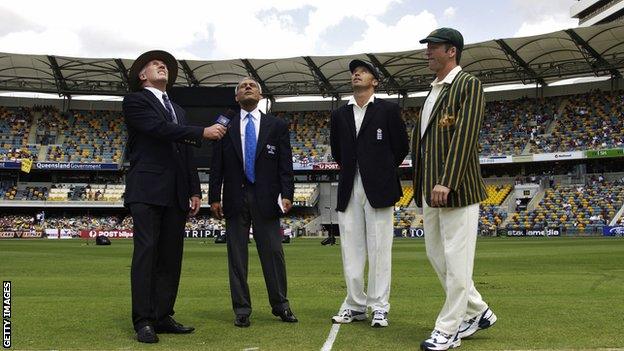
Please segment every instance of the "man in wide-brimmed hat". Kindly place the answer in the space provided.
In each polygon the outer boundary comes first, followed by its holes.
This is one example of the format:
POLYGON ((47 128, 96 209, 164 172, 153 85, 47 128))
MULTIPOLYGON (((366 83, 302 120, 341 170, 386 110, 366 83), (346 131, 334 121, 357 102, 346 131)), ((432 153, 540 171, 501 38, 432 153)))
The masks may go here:
POLYGON ((169 100, 167 90, 176 80, 178 68, 176 59, 166 51, 154 50, 140 55, 130 68, 128 79, 131 93, 125 96, 123 102, 123 112, 128 131, 127 153, 130 166, 126 176, 125 206, 129 208, 133 219, 134 250, 131 273, 132 307, 132 318, 138 341, 149 343, 158 342, 157 333, 191 333, 195 328, 182 325, 173 319, 173 309, 178 289, 182 259, 184 230, 187 215, 193 216, 199 211, 201 194, 197 171, 192 162, 192 152, 190 146, 199 146, 203 139, 219 140, 227 129, 219 123, 207 128, 187 125, 184 109, 169 100))

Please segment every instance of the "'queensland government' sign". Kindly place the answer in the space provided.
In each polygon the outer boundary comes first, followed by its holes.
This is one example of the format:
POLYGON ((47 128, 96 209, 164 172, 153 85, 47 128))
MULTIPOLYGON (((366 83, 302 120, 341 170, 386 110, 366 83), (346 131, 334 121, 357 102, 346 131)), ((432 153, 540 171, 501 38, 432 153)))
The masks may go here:
POLYGON ((119 170, 119 165, 115 163, 89 163, 67 162, 36 162, 34 168, 38 169, 53 170, 119 170))
MULTIPOLYGON (((32 164, 34 169, 49 170, 82 170, 89 171, 112 170, 119 170, 119 164, 113 163, 92 163, 70 162, 37 162, 32 164)), ((21 161, 0 161, 0 169, 21 169, 21 161)))

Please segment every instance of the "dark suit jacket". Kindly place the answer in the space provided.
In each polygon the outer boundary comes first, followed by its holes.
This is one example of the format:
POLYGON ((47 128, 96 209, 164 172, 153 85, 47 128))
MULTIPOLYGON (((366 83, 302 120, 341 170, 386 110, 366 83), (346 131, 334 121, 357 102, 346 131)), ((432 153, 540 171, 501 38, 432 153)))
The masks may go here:
POLYGON ((417 205, 422 208, 423 189, 427 202, 430 206, 431 191, 437 183, 451 189, 448 199, 447 207, 462 207, 482 201, 487 197, 483 180, 481 176, 478 153, 478 138, 484 115, 485 106, 481 82, 475 77, 467 73, 460 71, 451 84, 445 84, 434 105, 428 126, 422 138, 420 117, 416 122, 412 136, 412 158, 414 170, 414 194, 417 205))
POLYGON ((340 166, 337 205, 336 210, 345 211, 351 195, 357 164, 367 198, 373 208, 382 208, 392 206, 402 197, 402 191, 397 173, 397 169, 409 151, 409 142, 405 125, 400 115, 400 107, 396 104, 381 99, 375 98, 374 102, 368 105, 359 133, 356 138, 355 120, 352 105, 345 105, 333 111, 331 115, 331 122, 330 139, 332 156, 340 166))
MULTIPOLYGON (((286 122, 273 116, 261 113, 259 133, 257 141, 255 167, 255 183, 256 201, 263 216, 267 218, 278 218, 281 212, 277 202, 279 193, 285 199, 293 200, 294 190, 294 179, 292 163, 292 153, 290 142, 288 126, 286 122)), ((222 202, 224 215, 227 219, 237 214, 241 209, 243 198, 243 187, 245 183, 245 179, 240 130, 241 120, 238 113, 233 119, 224 137, 214 144, 211 166, 209 193, 209 203, 222 202), (223 186, 223 199, 221 199, 221 190, 223 186)))
POLYGON ((130 164, 126 177, 126 186, 124 200, 125 204, 136 203, 144 203, 162 206, 177 206, 184 211, 189 210, 189 198, 195 195, 201 197, 200 185, 197 170, 192 161, 192 152, 189 145, 200 146, 202 141, 203 127, 188 126, 184 110, 172 102, 179 124, 168 121, 168 114, 165 108, 149 90, 143 90, 126 95, 123 101, 123 112, 128 131, 128 139, 126 150, 130 164))

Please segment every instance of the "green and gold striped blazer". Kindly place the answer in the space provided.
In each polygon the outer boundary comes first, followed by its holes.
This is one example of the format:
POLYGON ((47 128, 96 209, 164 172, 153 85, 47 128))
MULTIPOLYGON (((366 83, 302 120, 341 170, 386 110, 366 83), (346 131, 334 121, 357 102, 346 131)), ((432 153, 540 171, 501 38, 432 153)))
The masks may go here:
POLYGON ((485 105, 482 84, 477 78, 470 74, 460 71, 451 84, 445 84, 440 93, 434 105, 428 126, 422 138, 420 116, 412 132, 412 155, 414 196, 418 206, 422 207, 423 190, 428 205, 430 205, 432 188, 438 183, 451 189, 446 207, 462 207, 482 201, 487 197, 479 165, 478 148, 478 138, 484 115, 485 105))

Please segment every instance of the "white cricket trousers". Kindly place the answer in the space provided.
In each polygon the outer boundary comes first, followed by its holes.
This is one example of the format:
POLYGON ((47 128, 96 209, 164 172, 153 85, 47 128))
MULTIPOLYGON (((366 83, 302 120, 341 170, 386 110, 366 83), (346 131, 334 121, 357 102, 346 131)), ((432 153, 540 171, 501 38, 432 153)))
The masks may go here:
POLYGON ((456 333, 462 321, 470 319, 485 311, 488 307, 475 287, 472 278, 479 217, 479 203, 457 208, 430 208, 423 197, 423 218, 426 252, 446 294, 446 300, 436 320, 435 329, 451 335, 456 333))
POLYGON ((356 311, 365 312, 369 306, 372 311, 379 310, 388 312, 390 308, 389 300, 391 277, 391 254, 393 238, 393 206, 384 208, 373 208, 368 201, 364 190, 359 172, 355 173, 353 189, 345 212, 338 212, 338 217, 340 233, 340 242, 345 280, 347 289, 347 295, 340 309, 350 309, 356 311), (366 293, 364 289, 364 273, 367 257, 368 259, 368 283, 366 293))

